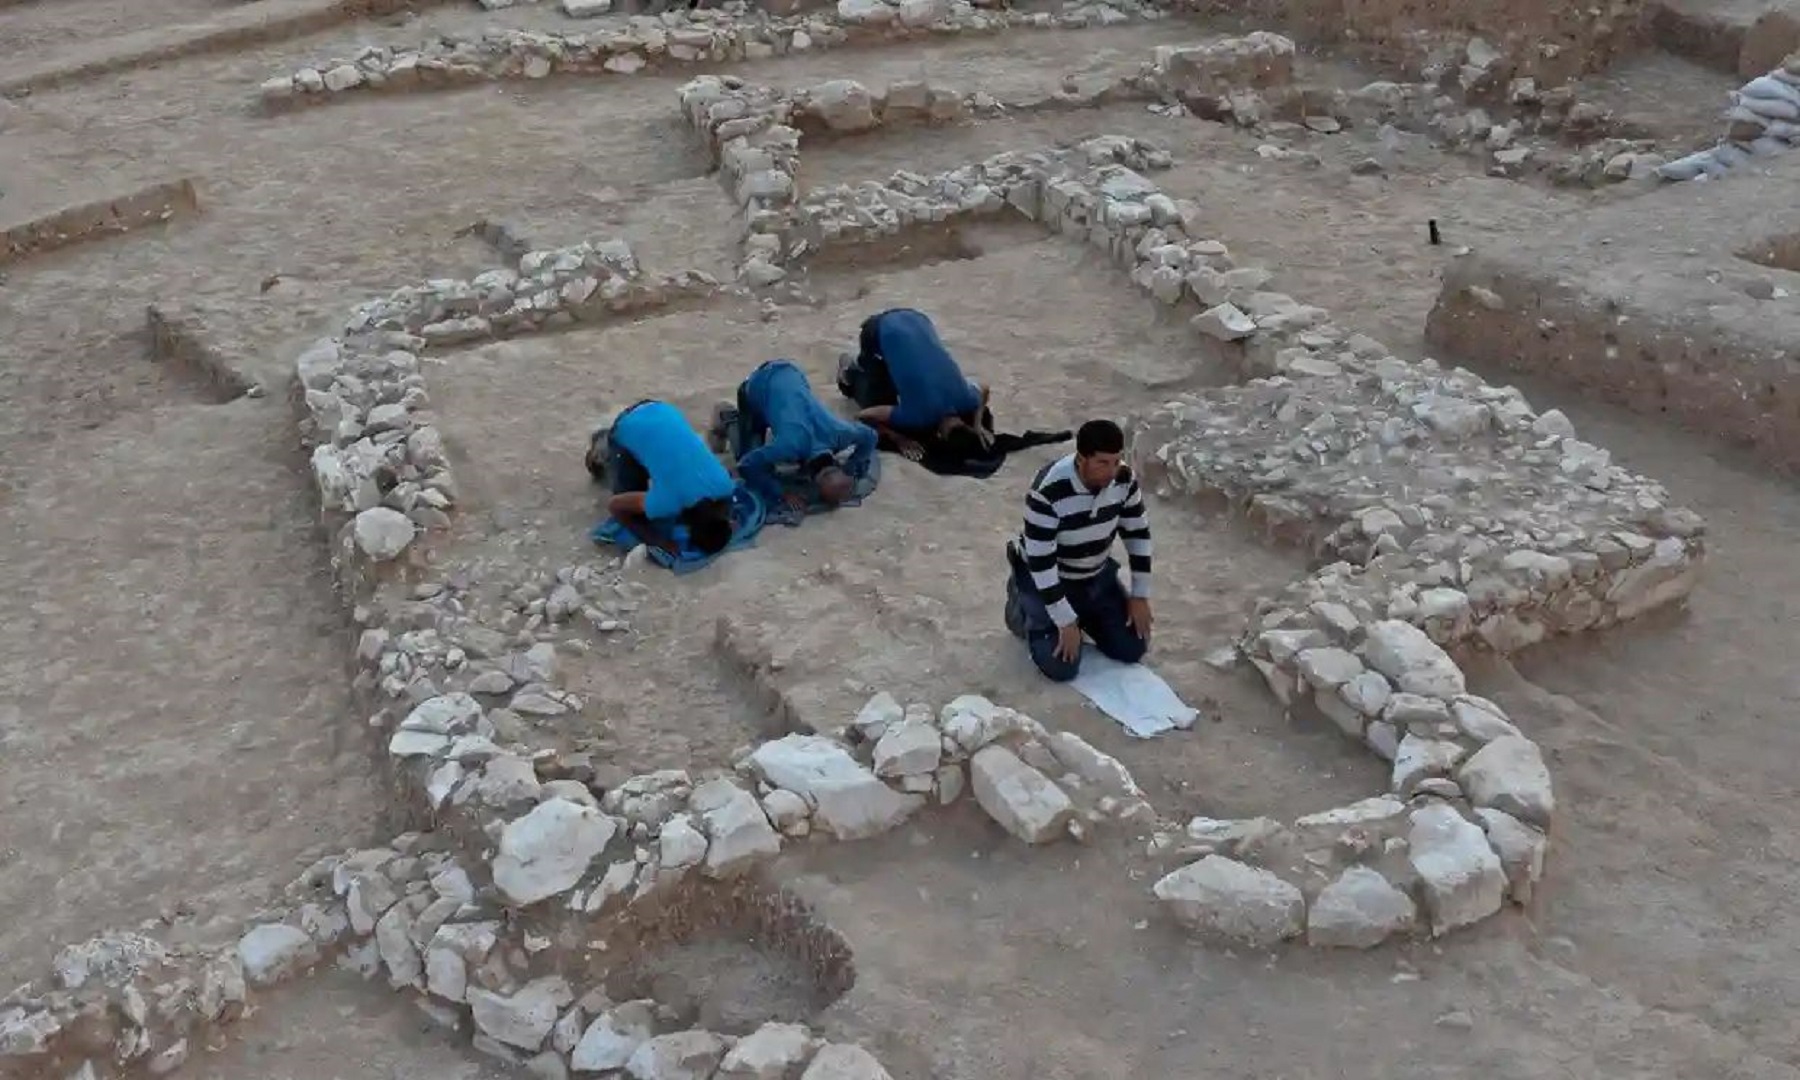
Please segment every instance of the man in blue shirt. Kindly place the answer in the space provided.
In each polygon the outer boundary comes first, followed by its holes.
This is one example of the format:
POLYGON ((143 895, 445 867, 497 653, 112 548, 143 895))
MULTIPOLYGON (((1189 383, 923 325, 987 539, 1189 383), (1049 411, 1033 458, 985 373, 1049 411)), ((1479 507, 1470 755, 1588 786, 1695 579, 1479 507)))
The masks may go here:
POLYGON ((877 431, 910 460, 919 461, 925 453, 920 441, 934 438, 962 457, 976 457, 994 443, 993 420, 988 408, 989 388, 967 380, 927 316, 914 309, 897 307, 868 318, 861 327, 859 355, 841 364, 838 378, 840 390, 863 407, 857 418, 877 431))
POLYGON ((734 530, 730 505, 736 482, 677 408, 665 402, 646 399, 622 412, 609 428, 595 432, 586 455, 586 467, 596 479, 609 479, 614 493, 607 506, 607 513, 645 541, 675 555, 684 539, 702 554, 716 554, 729 545, 734 530))
POLYGON ((807 492, 785 489, 777 470, 799 473, 826 505, 835 506, 856 495, 859 483, 869 476, 878 441, 875 431, 864 425, 849 423, 832 414, 815 395, 804 373, 789 360, 764 362, 738 388, 735 408, 723 404, 715 417, 714 433, 730 442, 742 481, 771 507, 782 505, 794 513, 804 512, 810 501, 807 492))

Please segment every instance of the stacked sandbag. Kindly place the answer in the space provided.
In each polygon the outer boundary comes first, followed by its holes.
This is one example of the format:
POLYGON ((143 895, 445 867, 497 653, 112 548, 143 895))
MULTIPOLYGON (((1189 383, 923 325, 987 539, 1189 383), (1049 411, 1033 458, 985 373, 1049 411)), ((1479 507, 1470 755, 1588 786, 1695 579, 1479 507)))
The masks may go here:
POLYGON ((1782 64, 1767 74, 1755 78, 1731 95, 1733 103, 1724 115, 1728 125, 1725 139, 1712 147, 1665 164, 1656 170, 1661 179, 1673 181, 1705 180, 1717 177, 1753 158, 1783 153, 1800 140, 1800 52, 1788 56, 1782 64))

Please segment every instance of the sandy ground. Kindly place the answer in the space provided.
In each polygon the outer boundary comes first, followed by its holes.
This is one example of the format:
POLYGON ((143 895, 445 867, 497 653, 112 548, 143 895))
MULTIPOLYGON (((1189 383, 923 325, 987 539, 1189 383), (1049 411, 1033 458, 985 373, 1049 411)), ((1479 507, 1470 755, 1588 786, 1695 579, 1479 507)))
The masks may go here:
MULTIPOLYGON (((53 945, 181 903, 230 915, 313 851, 378 836, 382 801, 341 678, 344 641, 286 411, 272 399, 209 407, 144 359, 143 304, 180 297, 235 316, 236 359, 275 386, 290 344, 364 293, 490 265, 494 253, 456 232, 480 216, 514 219, 543 244, 625 234, 652 267, 726 268, 730 211, 674 116, 675 77, 499 86, 259 117, 248 108, 257 81, 310 60, 480 18, 454 6, 409 25, 356 26, 300 42, 145 69, 32 95, 0 117, 0 219, 174 174, 199 178, 201 219, 14 267, 0 289, 0 520, 7 531, 0 710, 0 912, 0 982, 35 974, 53 945)), ((1552 645, 1482 679, 1550 751, 1564 809, 1549 881, 1535 907, 1447 941, 1362 955, 1238 956, 1185 943, 1150 907, 1140 856, 1122 841, 1028 852, 964 807, 863 845, 798 849, 776 871, 811 897, 856 949, 859 985, 818 1017, 833 1034, 869 1039, 901 1080, 974 1077, 1793 1077, 1800 1074, 1798 934, 1781 913, 1800 881, 1790 770, 1795 683, 1785 653, 1800 577, 1785 557, 1800 511, 1794 488, 1688 437, 1526 387, 1713 521, 1715 560, 1689 614, 1582 643, 1552 645)), ((1210 715, 1193 735, 1135 744, 1069 694, 1038 683, 999 623, 999 545, 1016 526, 1019 489, 1041 449, 984 483, 936 480, 895 461, 871 505, 768 534, 756 550, 681 582, 650 578, 655 598, 577 667, 591 708, 557 737, 593 739, 629 767, 719 762, 772 723, 744 686, 743 664, 761 646, 785 657, 778 688, 801 714, 843 715, 874 687, 931 700, 978 689, 1086 736, 1128 761, 1166 814, 1302 813, 1374 790, 1376 764, 1320 733, 1290 727, 1249 679, 1215 674, 1197 659, 1299 563, 1185 507, 1159 504, 1158 668, 1210 715), (721 614, 739 629, 722 647, 713 632, 721 614)), ((1011 229, 975 235, 982 258, 835 275, 820 308, 786 308, 773 322, 740 305, 457 353, 431 374, 470 498, 456 552, 518 574, 583 558, 596 499, 577 463, 587 426, 606 409, 654 391, 699 416, 761 358, 792 355, 820 380, 864 313, 907 302, 932 310, 969 366, 1000 386, 1001 426, 1041 426, 1134 409, 1219 378, 1114 275, 1070 247, 1011 229)), ((807 153, 809 183, 952 165, 996 150, 1111 130, 1155 137, 1177 155, 1163 187, 1201 202, 1221 239, 1292 293, 1413 352, 1443 259, 1515 232, 1557 227, 1584 199, 1475 175, 1468 165, 1419 149, 1385 178, 1352 176, 1368 133, 1309 139, 1323 165, 1263 161, 1250 137, 1124 108, 834 144, 807 153), (1436 217, 1447 245, 1423 242, 1436 217)), ((396 997, 332 975, 270 1000, 236 1040, 195 1071, 211 1079, 491 1075, 396 997)), ((1069 70, 1130 68, 1166 27, 808 57, 746 70, 785 84, 849 74, 874 84, 914 75, 995 93, 1038 88, 1069 70)), ((644 975, 684 983, 721 1016, 795 995, 778 977, 701 952, 644 975)), ((43 2, 0 9, 0 40, 28 32, 49 49, 64 26, 43 2)), ((1718 105, 1630 82, 1620 91, 1672 126, 1718 105)), ((126 19, 124 4, 69 0, 98 33, 126 19)), ((187 2, 130 7, 180 21, 187 2)))

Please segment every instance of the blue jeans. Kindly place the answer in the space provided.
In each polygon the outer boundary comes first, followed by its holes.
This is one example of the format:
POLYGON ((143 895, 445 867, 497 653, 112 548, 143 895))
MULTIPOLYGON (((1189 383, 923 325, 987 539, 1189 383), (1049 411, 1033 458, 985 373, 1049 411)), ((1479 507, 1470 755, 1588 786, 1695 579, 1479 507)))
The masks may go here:
MULTIPOLYGON (((1128 597, 1118 581, 1118 564, 1110 558, 1101 571, 1090 579, 1062 581, 1065 597, 1076 613, 1078 627, 1104 656, 1124 664, 1140 663, 1149 645, 1128 623, 1128 597)), ((1011 571, 1007 601, 1007 624, 1025 638, 1034 664, 1047 677, 1056 682, 1069 682, 1079 673, 1080 655, 1071 661, 1055 656, 1059 632, 1021 559, 1009 548, 1008 554, 1011 571)))

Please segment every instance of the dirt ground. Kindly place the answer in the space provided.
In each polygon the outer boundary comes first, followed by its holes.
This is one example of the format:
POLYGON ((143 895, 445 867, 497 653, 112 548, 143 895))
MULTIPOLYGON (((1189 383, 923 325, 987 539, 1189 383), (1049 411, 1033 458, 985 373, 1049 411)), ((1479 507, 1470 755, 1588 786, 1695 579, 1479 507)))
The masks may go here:
MULTIPOLYGON (((250 108, 262 78, 372 42, 487 24, 562 25, 548 5, 490 15, 458 4, 300 40, 83 80, 0 106, 0 222, 175 175, 197 178, 200 218, 13 266, 0 289, 0 518, 6 530, 0 634, 0 913, 0 983, 35 976, 57 944, 182 907, 229 922, 310 855, 382 835, 385 787, 346 696, 344 614, 329 592, 314 506, 281 394, 215 406, 147 359, 143 305, 179 299, 231 320, 234 362, 279 389, 293 343, 372 291, 491 266, 495 253, 458 231, 482 216, 512 221, 541 245, 623 234, 652 269, 729 269, 732 213, 672 104, 682 75, 486 86, 444 95, 379 96, 268 118, 250 108)), ((1800 511, 1794 486, 1696 438, 1527 383, 1534 404, 1561 407, 1624 465, 1657 477, 1712 522, 1713 561, 1689 613, 1497 663, 1479 679, 1547 749, 1562 811, 1548 879, 1535 906, 1446 941, 1355 955, 1237 955, 1188 943, 1153 910, 1141 854, 1115 835, 1091 846, 1025 850, 965 806, 863 844, 798 848, 773 871, 813 900, 857 952, 858 985, 816 1018, 834 1036, 866 1039, 899 1078, 1131 1076, 1477 1078, 1800 1078, 1800 933, 1781 915, 1800 882, 1789 644, 1800 580, 1787 555, 1800 511)), ((1120 755, 1166 815, 1302 814, 1377 790, 1378 764, 1326 734, 1289 725, 1255 683, 1200 663, 1299 562, 1185 506, 1158 502, 1158 669, 1207 715, 1194 733, 1137 744, 1070 694, 1039 682, 999 621, 1001 543, 1016 527, 1021 486, 1046 448, 984 482, 939 480, 892 460, 870 505, 765 534, 759 546, 691 579, 642 576, 650 598, 572 667, 589 708, 553 735, 592 741, 624 768, 718 764, 773 723, 745 674, 764 652, 783 659, 774 683, 800 716, 843 717, 875 688, 930 702, 981 691, 1120 755)), ((969 369, 995 382, 1002 428, 1063 426, 1092 413, 1124 413, 1225 378, 1196 360, 1189 338, 1088 253, 1020 228, 972 233, 977 259, 837 272, 819 283, 825 302, 765 318, 751 302, 455 352, 428 372, 468 501, 452 554, 504 577, 583 561, 598 504, 578 460, 588 427, 608 410, 654 392, 699 417, 759 360, 792 356, 821 384, 864 314, 901 302, 930 310, 969 369)), ((1413 354, 1446 259, 1583 214, 1590 197, 1491 177, 1417 143, 1383 177, 1353 174, 1375 133, 1294 138, 1322 163, 1260 158, 1257 137, 1124 107, 836 142, 805 151, 808 184, 946 167, 997 151, 1114 130, 1154 139, 1176 155, 1160 186, 1201 203, 1216 236, 1294 295, 1413 354)), ((499 1075, 397 996, 330 974, 271 998, 235 1039, 191 1068, 208 1079, 499 1075)), ((1166 25, 797 57, 743 69, 776 84, 917 77, 994 94, 1042 89, 1067 72, 1123 72, 1192 30, 1166 25)), ((43 0, 0 9, 0 54, 54 52, 70 39, 196 18, 197 0, 43 0)), ((783 975, 701 949, 649 972, 725 1017, 800 1008, 783 975)), ((1600 89, 1673 137, 1704 130, 1721 103, 1710 76, 1625 67, 1600 89)))

